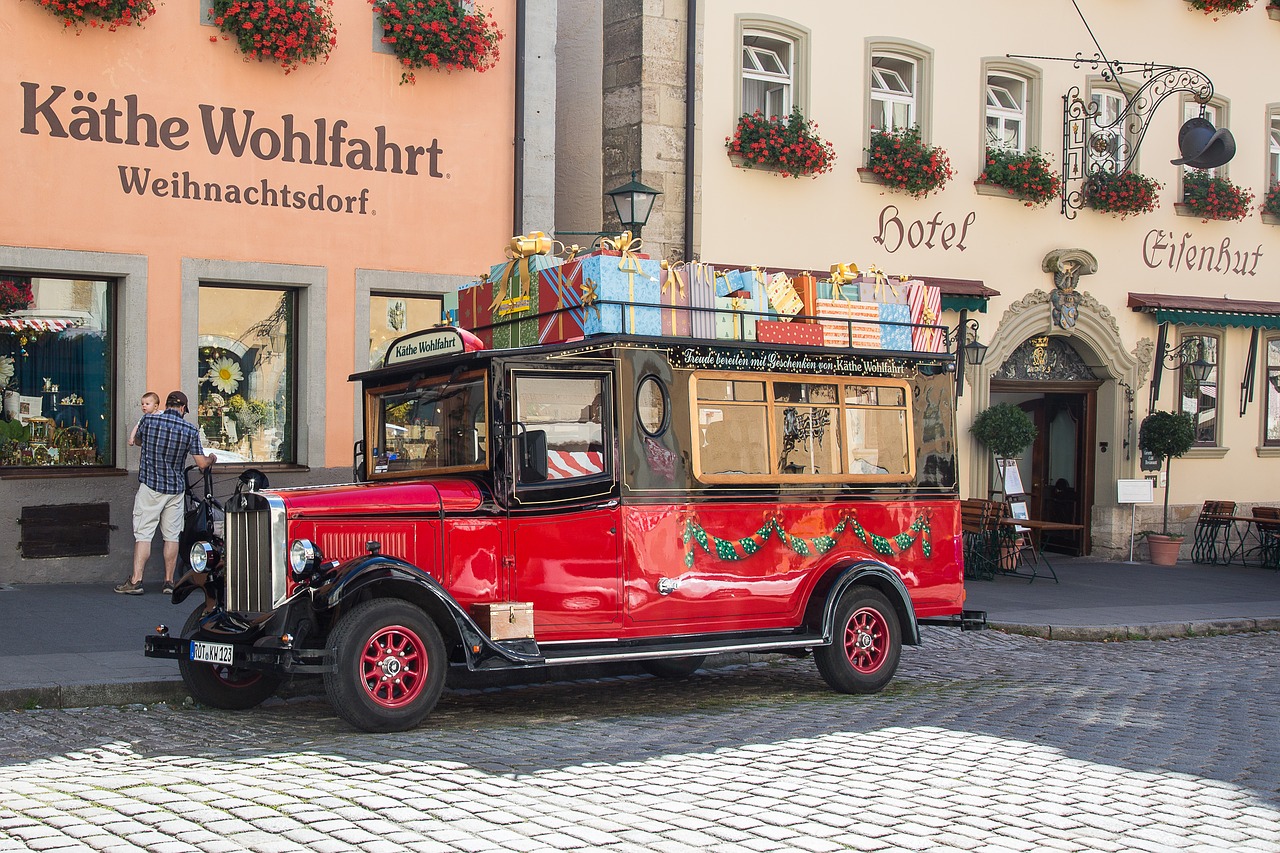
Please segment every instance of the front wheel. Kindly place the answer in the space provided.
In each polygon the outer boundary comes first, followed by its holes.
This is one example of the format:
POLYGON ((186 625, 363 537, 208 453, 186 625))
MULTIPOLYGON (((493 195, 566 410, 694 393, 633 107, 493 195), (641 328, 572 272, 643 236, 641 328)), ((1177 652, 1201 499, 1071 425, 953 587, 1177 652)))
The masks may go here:
POLYGON ((901 630, 897 613, 884 594, 868 587, 857 586, 845 591, 836 607, 831 645, 814 649, 815 661, 822 677, 834 690, 844 693, 876 693, 890 681, 896 670, 901 652, 901 630))
POLYGON ((404 731, 418 725, 435 706, 443 690, 447 668, 446 651, 439 629, 420 608, 399 599, 377 599, 362 603, 343 616, 330 636, 326 654, 333 668, 323 676, 327 696, 336 713, 355 728, 372 732, 404 731))
MULTIPOLYGON (((196 662, 180 657, 179 668, 185 684, 193 699, 200 704, 227 710, 246 710, 257 706, 275 693, 281 682, 282 678, 257 671, 216 664, 196 662)), ((204 607, 203 602, 193 610, 184 625, 181 636, 185 638, 195 638, 199 633, 200 617, 204 607)))

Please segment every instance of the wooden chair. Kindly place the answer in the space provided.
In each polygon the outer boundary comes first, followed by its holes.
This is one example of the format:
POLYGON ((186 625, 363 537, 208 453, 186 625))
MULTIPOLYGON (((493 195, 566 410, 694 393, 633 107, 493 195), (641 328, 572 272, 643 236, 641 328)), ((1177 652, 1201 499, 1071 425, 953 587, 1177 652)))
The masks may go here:
POLYGON ((994 514, 991 501, 975 498, 961 500, 961 513, 965 577, 986 580, 993 579, 999 568, 998 516, 994 514))
POLYGON ((1258 553, 1260 565, 1275 570, 1280 570, 1280 507, 1266 506, 1256 506, 1251 509, 1259 543, 1250 553, 1258 553))
POLYGON ((1236 503, 1232 501, 1205 501, 1195 527, 1192 553, 1193 563, 1212 563, 1225 562, 1229 549, 1228 539, 1233 522, 1221 517, 1234 515, 1236 503))

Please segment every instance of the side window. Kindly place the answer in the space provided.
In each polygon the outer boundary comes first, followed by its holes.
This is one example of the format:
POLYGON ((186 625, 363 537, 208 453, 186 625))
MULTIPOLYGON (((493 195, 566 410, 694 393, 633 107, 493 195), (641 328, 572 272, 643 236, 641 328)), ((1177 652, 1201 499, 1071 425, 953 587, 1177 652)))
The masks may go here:
POLYGON ((114 381, 116 327, 112 309, 116 282, 102 279, 68 279, 0 271, 0 394, 3 398, 3 413, 0 417, 0 467, 37 467, 50 469, 113 464, 114 434, 112 428, 113 406, 122 403, 129 416, 123 421, 130 429, 139 416, 139 400, 116 401, 114 381))
POLYGON ((901 482, 913 478, 914 449, 910 433, 911 418, 906 384, 889 380, 834 380, 800 376, 772 378, 715 374, 694 376, 693 387, 696 398, 694 437, 698 445, 696 468, 700 479, 709 483, 739 481, 774 482, 791 478, 845 482, 901 482))
POLYGON ((1215 334, 1182 334, 1182 351, 1188 354, 1191 360, 1203 359, 1212 366, 1205 381, 1198 381, 1193 375, 1190 366, 1183 366, 1179 372, 1180 384, 1179 390, 1180 410, 1190 415, 1194 422, 1196 437, 1195 446, 1210 447, 1218 446, 1218 391, 1219 339, 1215 334))
POLYGON ((1265 427, 1264 446, 1280 446, 1280 338, 1271 338, 1266 341, 1265 384, 1265 427))
POLYGON ((1027 152, 1028 81, 1021 76, 999 73, 988 73, 986 80, 986 144, 988 148, 996 148, 1021 153, 1027 152))
POLYGON ((772 33, 749 29, 742 34, 742 113, 752 113, 758 110, 766 116, 785 116, 790 112, 793 101, 795 45, 793 40, 772 33))
POLYGON ((297 461, 295 437, 296 425, 294 390, 296 386, 294 347, 297 293, 291 288, 256 288, 202 284, 199 289, 197 418, 204 447, 216 451, 220 462, 292 463, 297 461))
POLYGON ((917 114, 919 83, 919 65, 912 57, 892 53, 877 53, 872 55, 870 90, 871 126, 878 130, 890 130, 909 127, 920 123, 917 114))
POLYGON ((515 382, 515 419, 525 433, 542 433, 545 438, 548 481, 563 481, 600 475, 607 470, 605 419, 609 399, 607 377, 598 375, 577 376, 561 375, 552 376, 518 375, 515 382))

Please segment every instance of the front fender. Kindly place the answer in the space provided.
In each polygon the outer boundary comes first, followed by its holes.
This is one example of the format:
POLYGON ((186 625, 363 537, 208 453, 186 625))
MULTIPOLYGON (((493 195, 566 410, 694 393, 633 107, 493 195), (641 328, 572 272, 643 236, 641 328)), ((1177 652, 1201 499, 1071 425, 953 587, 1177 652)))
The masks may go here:
MULTIPOLYGON (((365 592, 371 592, 380 597, 405 597, 390 588, 397 585, 402 592, 407 584, 418 594, 415 598, 426 599, 428 614, 438 621, 446 619, 451 621, 460 639, 469 669, 477 669, 486 661, 496 656, 514 664, 535 665, 545 663, 542 655, 499 643, 489 638, 460 603, 434 578, 426 572, 399 558, 380 555, 364 555, 340 565, 330 572, 334 579, 314 592, 314 605, 317 610, 335 610, 343 607, 365 592)), ((537 647, 526 641, 524 648, 537 647)))
POLYGON ((855 585, 869 585, 884 593, 897 610, 900 618, 903 645, 920 645, 920 634, 909 592, 897 573, 885 564, 864 559, 842 570, 829 591, 824 605, 822 626, 824 641, 832 641, 835 609, 840 598, 846 590, 855 585))

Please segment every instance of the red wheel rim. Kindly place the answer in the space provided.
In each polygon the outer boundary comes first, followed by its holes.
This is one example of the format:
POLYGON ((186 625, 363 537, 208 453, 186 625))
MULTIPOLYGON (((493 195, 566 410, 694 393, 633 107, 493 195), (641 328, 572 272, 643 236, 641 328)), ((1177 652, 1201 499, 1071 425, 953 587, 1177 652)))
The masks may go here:
POLYGON ((254 671, 219 665, 210 665, 216 679, 226 687, 234 689, 242 689, 250 686, 261 680, 262 674, 254 671))
POLYGON ((853 613, 846 626, 844 641, 845 652, 851 665, 856 671, 866 674, 873 673, 885 663, 889 652, 889 633, 888 624, 883 615, 878 610, 871 608, 861 608, 853 613))
POLYGON ((369 638, 359 661, 361 682, 371 699, 383 708, 398 708, 413 702, 422 691, 425 684, 428 666, 423 642, 415 632, 403 626, 396 625, 383 628, 369 638))

